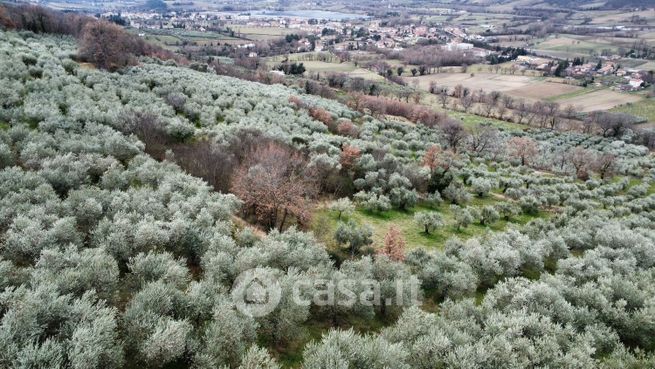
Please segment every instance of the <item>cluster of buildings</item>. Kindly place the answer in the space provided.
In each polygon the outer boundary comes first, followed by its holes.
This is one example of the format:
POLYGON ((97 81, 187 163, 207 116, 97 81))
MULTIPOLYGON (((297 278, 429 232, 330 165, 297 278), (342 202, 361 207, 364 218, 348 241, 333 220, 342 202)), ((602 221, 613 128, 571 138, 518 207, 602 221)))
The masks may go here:
MULTIPOLYGON (((564 70, 563 75, 570 79, 584 79, 608 77, 617 77, 605 79, 607 81, 611 81, 615 88, 622 91, 634 91, 639 90, 646 86, 646 72, 636 69, 622 68, 619 62, 619 56, 613 57, 606 57, 599 63, 586 63, 570 66, 564 70)), ((515 62, 521 68, 547 72, 554 70, 559 63, 557 60, 529 55, 522 55, 517 58, 515 62)))
MULTIPOLYGON (((379 20, 369 20, 365 19, 355 20, 348 19, 339 21, 310 19, 305 17, 281 16, 272 15, 268 16, 218 12, 178 12, 173 11, 163 14, 156 12, 132 12, 122 13, 121 17, 127 21, 132 28, 145 30, 178 29, 202 32, 215 31, 235 26, 263 28, 283 28, 297 31, 297 34, 312 35, 314 40, 310 41, 306 38, 299 40, 299 49, 321 51, 332 45, 336 51, 359 49, 362 45, 373 46, 382 49, 392 49, 398 51, 407 45, 414 45, 422 41, 429 42, 447 43, 446 49, 462 51, 471 50, 475 47, 467 40, 484 40, 484 37, 466 34, 465 30, 455 27, 432 27, 414 24, 390 26, 379 20)), ((109 17, 110 13, 102 15, 109 17)), ((243 45, 247 45, 246 39, 243 45)))
MULTIPOLYGON (((170 12, 165 14, 161 14, 157 12, 126 12, 119 15, 127 21, 130 26, 136 29, 151 29, 155 30, 164 29, 181 29, 205 32, 216 28, 220 25, 221 19, 214 15, 206 13, 184 13, 170 12)), ((109 18, 113 13, 105 13, 101 17, 109 18)))

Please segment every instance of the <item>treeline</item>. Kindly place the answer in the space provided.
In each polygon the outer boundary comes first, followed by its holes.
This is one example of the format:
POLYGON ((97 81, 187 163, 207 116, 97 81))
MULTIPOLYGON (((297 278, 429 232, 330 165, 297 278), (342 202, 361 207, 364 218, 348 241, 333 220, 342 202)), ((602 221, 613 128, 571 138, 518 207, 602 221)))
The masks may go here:
POLYGON ((383 55, 388 59, 399 59, 408 64, 425 66, 431 72, 434 68, 448 66, 472 65, 481 60, 474 56, 472 52, 468 52, 457 50, 447 50, 441 45, 434 45, 430 46, 425 46, 415 47, 399 51, 380 49, 374 51, 383 55))
POLYGON ((516 48, 510 47, 503 50, 499 46, 496 50, 500 53, 496 54, 487 55, 486 60, 491 64, 500 64, 517 59, 519 55, 520 56, 524 55, 528 55, 527 49, 521 48, 516 48))
POLYGON ((438 113, 422 105, 403 102, 399 100, 376 96, 359 95, 354 97, 351 106, 356 110, 370 113, 374 116, 380 117, 384 115, 391 115, 401 117, 418 124, 422 124, 428 127, 434 127, 448 120, 447 115, 442 113, 438 113))
POLYGON ((473 91, 460 85, 451 88, 439 86, 433 82, 429 88, 429 92, 435 95, 443 108, 449 107, 453 109, 486 117, 538 128, 578 130, 587 134, 593 134, 620 139, 629 131, 634 132, 633 141, 638 144, 651 148, 655 148, 655 137, 652 131, 645 129, 636 129, 636 125, 642 122, 639 118, 630 114, 598 111, 587 114, 579 111, 574 105, 561 106, 559 103, 538 101, 531 102, 497 92, 473 91))
POLYGON ((66 13, 50 10, 39 6, 27 5, 15 6, 4 4, 0 6, 0 27, 7 29, 25 30, 37 33, 45 33, 67 35, 77 38, 79 43, 78 57, 80 61, 93 63, 96 67, 113 71, 129 65, 136 65, 138 57, 145 56, 163 59, 172 59, 178 62, 185 62, 181 57, 160 47, 149 44, 137 36, 129 33, 119 26, 111 22, 73 13, 66 13))

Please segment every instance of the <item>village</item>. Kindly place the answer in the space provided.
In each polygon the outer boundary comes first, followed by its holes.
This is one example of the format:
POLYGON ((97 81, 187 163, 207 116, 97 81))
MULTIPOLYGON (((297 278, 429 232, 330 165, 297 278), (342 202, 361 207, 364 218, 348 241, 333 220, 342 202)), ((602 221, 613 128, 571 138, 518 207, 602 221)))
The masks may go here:
MULTIPOLYGON (((421 21, 397 23, 392 19, 371 17, 360 14, 345 14, 330 12, 303 12, 257 11, 247 12, 225 11, 183 11, 171 10, 164 12, 152 10, 123 12, 119 14, 109 12, 98 15, 107 19, 119 19, 142 37, 155 37, 167 46, 225 47, 245 51, 248 58, 271 57, 271 53, 261 56, 261 45, 285 39, 294 47, 283 49, 282 53, 336 53, 370 51, 385 55, 402 53, 404 50, 436 45, 446 52, 460 53, 468 60, 491 64, 490 69, 516 73, 560 77, 567 83, 579 86, 603 86, 619 92, 635 92, 650 86, 653 81, 653 73, 622 63, 624 56, 616 54, 569 58, 559 58, 532 47, 523 47, 522 52, 507 58, 505 52, 519 50, 492 43, 496 38, 485 36, 494 30, 495 24, 481 24, 474 28, 444 22, 438 23, 421 21)), ((444 15, 456 16, 466 12, 443 10, 444 15)), ((431 71, 439 64, 420 69, 431 71)), ((622 26, 615 26, 614 30, 627 30, 622 26)))

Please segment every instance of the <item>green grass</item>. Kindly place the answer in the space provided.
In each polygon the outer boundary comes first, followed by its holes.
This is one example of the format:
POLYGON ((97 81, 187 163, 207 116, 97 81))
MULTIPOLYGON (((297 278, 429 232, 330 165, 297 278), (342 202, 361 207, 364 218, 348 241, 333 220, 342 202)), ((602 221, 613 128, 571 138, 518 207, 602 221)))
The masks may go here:
POLYGON ((470 130, 482 124, 489 123, 493 126, 497 128, 512 131, 519 131, 527 129, 525 126, 514 123, 491 118, 484 117, 477 115, 469 113, 457 112, 449 111, 448 114, 452 117, 460 120, 464 126, 466 128, 470 130))
POLYGON ((289 34, 297 33, 299 31, 291 29, 276 27, 248 27, 237 25, 227 25, 236 33, 234 34, 243 38, 254 40, 273 40, 282 38, 289 34))
MULTIPOLYGON (((373 246, 378 249, 383 243, 384 237, 392 224, 400 228, 407 244, 408 249, 420 247, 431 249, 441 249, 449 239, 454 237, 465 239, 482 236, 490 232, 504 231, 511 224, 522 225, 537 217, 544 217, 548 215, 543 212, 536 216, 520 215, 513 218, 508 222, 502 219, 490 225, 481 225, 477 222, 465 228, 456 229, 454 217, 449 205, 444 203, 437 207, 432 208, 424 204, 420 204, 413 208, 405 211, 395 210, 379 213, 366 211, 358 208, 349 218, 342 216, 342 220, 352 219, 359 224, 365 224, 371 227, 373 232, 373 246), (440 213, 445 225, 427 235, 414 221, 414 214, 420 211, 435 211, 440 213)), ((320 207, 315 212, 312 227, 313 232, 320 241, 324 242, 329 249, 335 250, 339 247, 332 238, 339 223, 338 216, 324 207, 320 207)), ((475 197, 466 205, 480 208, 486 205, 493 205, 504 201, 490 194, 488 197, 482 198, 475 197)))
POLYGON ((635 103, 629 103, 615 108, 610 111, 621 112, 631 114, 643 118, 652 123, 655 122, 655 99, 651 98, 647 98, 635 103))
POLYGON ((562 101, 581 96, 594 92, 604 89, 603 87, 594 87, 592 88, 585 88, 572 92, 560 95, 552 96, 546 99, 546 100, 551 101, 562 101))
POLYGON ((572 35, 564 35, 564 34, 557 37, 550 37, 541 42, 536 44, 533 48, 539 51, 549 53, 556 56, 565 55, 576 56, 587 56, 593 54, 599 55, 604 50, 609 50, 613 53, 617 52, 619 46, 606 41, 601 38, 588 37, 572 35))
POLYGON ((394 316, 390 315, 385 320, 376 314, 373 318, 366 318, 354 315, 344 316, 339 319, 337 327, 333 327, 330 321, 324 320, 311 319, 303 324, 300 328, 297 336, 290 342, 281 347, 271 342, 262 341, 258 344, 269 348, 283 368, 297 368, 301 367, 303 359, 303 351, 310 342, 315 341, 319 341, 323 335, 333 328, 338 328, 346 330, 351 328, 355 331, 361 334, 370 333, 376 333, 380 331, 385 327, 392 325, 396 320, 394 316))
POLYGON ((224 34, 213 32, 208 32, 190 31, 177 29, 149 30, 137 30, 131 29, 131 33, 145 33, 144 39, 147 41, 152 42, 164 47, 174 49, 181 45, 185 42, 190 43, 194 43, 198 45, 203 45, 223 43, 227 41, 238 41, 238 38, 228 36, 224 34))
POLYGON ((356 70, 356 67, 351 63, 331 63, 319 61, 305 61, 301 63, 303 63, 307 71, 312 72, 352 72, 356 70))

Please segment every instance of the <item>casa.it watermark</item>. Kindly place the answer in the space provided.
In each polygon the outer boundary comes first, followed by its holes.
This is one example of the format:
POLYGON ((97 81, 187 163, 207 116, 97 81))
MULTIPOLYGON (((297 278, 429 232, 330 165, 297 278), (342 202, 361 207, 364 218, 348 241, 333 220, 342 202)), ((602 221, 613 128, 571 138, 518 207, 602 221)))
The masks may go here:
POLYGON ((264 268, 254 268, 241 273, 235 281, 232 290, 232 297, 237 309, 243 314, 253 317, 262 317, 274 312, 284 297, 285 303, 291 303, 301 306, 315 305, 321 307, 330 306, 348 308, 355 306, 382 306, 389 307, 396 306, 400 307, 420 304, 420 282, 415 277, 382 282, 371 279, 356 279, 342 278, 338 279, 302 278, 282 287, 275 270, 264 268))

